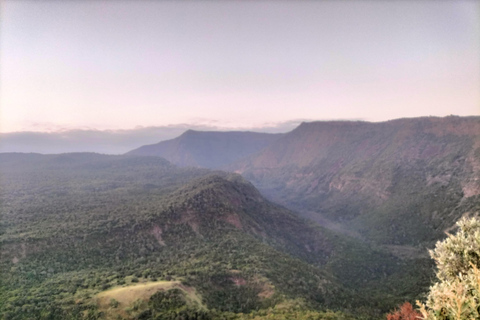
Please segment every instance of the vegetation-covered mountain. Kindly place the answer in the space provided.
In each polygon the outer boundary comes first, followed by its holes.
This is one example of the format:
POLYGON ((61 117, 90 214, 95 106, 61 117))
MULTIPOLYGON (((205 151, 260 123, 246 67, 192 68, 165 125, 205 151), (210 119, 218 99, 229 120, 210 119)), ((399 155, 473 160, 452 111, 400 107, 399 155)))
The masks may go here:
POLYGON ((232 163, 259 151, 278 139, 283 134, 273 134, 250 132, 213 132, 188 130, 180 136, 174 139, 160 142, 156 144, 144 146, 126 153, 130 155, 157 156, 162 157, 179 166, 189 166, 211 168, 219 168, 232 163))
POLYGON ((4 319, 175 319, 261 319, 268 317, 306 319, 345 319, 360 315, 379 316, 402 301, 415 299, 429 284, 428 274, 422 273, 425 268, 411 267, 409 262, 368 246, 362 242, 307 223, 288 210, 265 200, 253 186, 238 175, 193 168, 179 168, 158 157, 107 156, 82 153, 54 155, 22 154, 0 154, 1 191, 0 248, 0 311, 4 319))
POLYGON ((303 123, 293 131, 285 135, 257 154, 230 166, 231 170, 240 173, 273 200, 301 212, 307 217, 320 222, 332 224, 353 230, 378 243, 392 245, 407 245, 432 244, 465 213, 480 211, 480 117, 457 117, 451 116, 443 118, 432 117, 394 120, 380 123, 356 122, 321 122, 303 123))

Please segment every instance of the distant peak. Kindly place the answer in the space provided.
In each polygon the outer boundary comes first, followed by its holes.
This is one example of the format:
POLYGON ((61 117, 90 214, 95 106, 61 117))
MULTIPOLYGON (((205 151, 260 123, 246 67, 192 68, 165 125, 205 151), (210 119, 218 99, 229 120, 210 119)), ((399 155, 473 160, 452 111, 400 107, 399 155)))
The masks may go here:
POLYGON ((198 134, 199 131, 194 130, 190 129, 189 129, 183 133, 180 137, 185 136, 189 136, 193 135, 198 134))

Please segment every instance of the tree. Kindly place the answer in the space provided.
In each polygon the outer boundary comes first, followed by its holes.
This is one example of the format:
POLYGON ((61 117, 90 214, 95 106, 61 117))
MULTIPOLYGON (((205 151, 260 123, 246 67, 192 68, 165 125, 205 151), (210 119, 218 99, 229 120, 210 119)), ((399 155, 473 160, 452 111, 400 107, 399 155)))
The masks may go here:
POLYGON ((417 301, 424 319, 433 320, 449 320, 480 319, 480 220, 473 218, 469 219, 463 218, 457 224, 459 229, 455 235, 449 234, 447 239, 437 242, 435 249, 430 251, 430 255, 435 261, 437 268, 436 274, 438 281, 430 289, 427 299, 426 304, 422 304, 417 301))

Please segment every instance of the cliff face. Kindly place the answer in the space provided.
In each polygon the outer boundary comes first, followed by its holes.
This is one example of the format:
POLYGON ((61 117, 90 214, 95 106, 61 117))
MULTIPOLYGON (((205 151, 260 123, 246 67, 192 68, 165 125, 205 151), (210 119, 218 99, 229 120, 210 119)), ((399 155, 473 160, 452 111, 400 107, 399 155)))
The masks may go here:
POLYGON ((432 240, 463 213, 478 211, 480 191, 480 117, 456 117, 430 118, 402 119, 379 123, 355 122, 320 122, 304 123, 272 144, 256 155, 235 164, 231 169, 243 175, 271 198, 283 204, 301 211, 315 211, 319 216, 340 221, 382 242, 391 243, 416 243, 427 240, 432 240), (427 232, 419 236, 420 229, 409 225, 420 223, 427 228, 427 232), (391 228, 390 232, 376 230, 391 228))

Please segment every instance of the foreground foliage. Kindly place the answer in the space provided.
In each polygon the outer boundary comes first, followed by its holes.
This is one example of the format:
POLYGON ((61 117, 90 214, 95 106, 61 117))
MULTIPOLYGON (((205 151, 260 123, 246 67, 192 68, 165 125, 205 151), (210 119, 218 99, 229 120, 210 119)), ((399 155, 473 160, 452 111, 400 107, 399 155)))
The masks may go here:
POLYGON ((448 235, 447 239, 437 243, 436 248, 430 252, 431 257, 435 260, 437 267, 436 275, 439 281, 431 287, 426 304, 420 304, 422 314, 424 319, 433 320, 441 320, 448 319, 452 320, 475 319, 480 319, 480 220, 473 218, 469 219, 463 218, 457 223, 459 230, 455 235, 448 235))
POLYGON ((405 302, 404 304, 400 306, 400 308, 387 315, 387 320, 417 320, 421 315, 418 311, 417 312, 409 302, 405 302))

